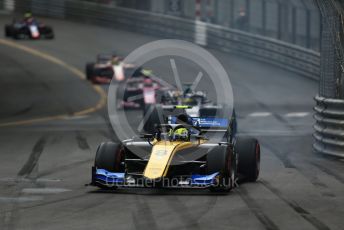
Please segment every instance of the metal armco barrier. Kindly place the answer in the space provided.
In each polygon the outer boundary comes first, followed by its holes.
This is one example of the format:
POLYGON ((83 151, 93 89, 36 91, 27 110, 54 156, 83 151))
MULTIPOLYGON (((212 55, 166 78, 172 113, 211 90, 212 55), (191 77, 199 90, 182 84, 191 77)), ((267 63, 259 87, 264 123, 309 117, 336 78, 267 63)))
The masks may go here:
POLYGON ((139 32, 165 38, 178 38, 203 44, 208 47, 213 48, 227 52, 241 55, 261 61, 276 65, 286 69, 316 80, 319 79, 320 54, 314 51, 274 39, 248 33, 211 24, 203 23, 200 24, 193 20, 185 19, 166 15, 140 11, 76 0, 61 0, 53 1, 31 0, 29 1, 16 1, 16 12, 22 12, 30 9, 36 14, 44 16, 56 17, 58 12, 58 17, 70 20, 92 23, 105 26, 139 32), (200 38, 196 37, 198 31, 205 31, 207 35, 200 38))
POLYGON ((314 126, 315 131, 314 135, 315 141, 313 147, 317 152, 335 156, 340 157, 344 157, 344 100, 338 99, 330 99, 318 96, 316 96, 315 99, 317 104, 314 109, 317 112, 314 116, 316 123, 314 126))
POLYGON ((207 28, 208 34, 208 47, 218 49, 227 52, 235 52, 257 60, 267 62, 316 80, 319 80, 320 64, 320 54, 314 51, 297 46, 278 40, 248 33, 242 31, 224 28, 219 26, 208 24, 207 28))

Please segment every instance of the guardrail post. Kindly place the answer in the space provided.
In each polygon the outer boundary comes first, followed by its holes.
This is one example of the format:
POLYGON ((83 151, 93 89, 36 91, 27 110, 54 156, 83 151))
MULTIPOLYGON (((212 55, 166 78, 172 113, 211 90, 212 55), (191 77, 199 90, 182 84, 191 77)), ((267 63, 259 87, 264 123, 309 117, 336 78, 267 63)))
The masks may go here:
POLYGON ((282 23, 283 19, 282 21, 282 5, 279 1, 277 4, 279 5, 277 7, 278 9, 277 17, 278 16, 277 28, 278 26, 277 31, 277 39, 281 40, 282 36, 282 27, 283 29, 282 25, 283 27, 282 23))
POLYGON ((235 3, 234 1, 236 0, 230 0, 230 27, 233 28, 235 27, 235 3))
POLYGON ((292 31, 292 38, 291 40, 293 44, 296 44, 297 40, 296 41, 297 33, 297 9, 294 5, 292 8, 292 29, 291 27, 292 31))
POLYGON ((266 0, 262 0, 262 33, 265 37, 267 34, 266 15, 266 0))
POLYGON ((247 20, 247 32, 250 32, 251 23, 250 19, 251 21, 251 0, 246 0, 246 6, 245 8, 247 20))
POLYGON ((306 9, 306 48, 311 48, 311 13, 309 9, 306 9))

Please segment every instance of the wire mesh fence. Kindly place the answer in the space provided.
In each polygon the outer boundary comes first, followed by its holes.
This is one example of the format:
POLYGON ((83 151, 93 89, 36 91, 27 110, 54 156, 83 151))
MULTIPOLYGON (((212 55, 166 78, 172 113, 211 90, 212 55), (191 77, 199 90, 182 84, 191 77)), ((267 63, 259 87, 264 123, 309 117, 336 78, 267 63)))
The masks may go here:
POLYGON ((344 99, 343 75, 344 71, 344 51, 343 47, 344 43, 344 34, 343 9, 339 2, 332 0, 322 1, 324 0, 316 0, 322 15, 322 29, 321 50, 322 56, 321 67, 320 82, 319 95, 330 98, 337 98, 344 99))
MULTIPOLYGON (((320 25, 321 17, 318 9, 312 0, 84 0, 82 1, 96 3, 100 4, 117 6, 163 14, 176 16, 181 18, 194 19, 210 23, 219 25, 273 38, 318 51, 320 50, 320 25)), ((4 9, 13 8, 15 0, 0 0, 0 9, 4 9)), ((43 1, 37 0, 41 4, 63 4, 64 0, 47 0, 43 1)))
POLYGON ((320 25, 321 17, 318 9, 312 0, 190 0, 186 1, 180 0, 84 0, 96 2, 102 4, 107 4, 165 14, 191 19, 198 19, 205 22, 216 24, 274 38, 315 50, 319 52, 320 46, 320 25))

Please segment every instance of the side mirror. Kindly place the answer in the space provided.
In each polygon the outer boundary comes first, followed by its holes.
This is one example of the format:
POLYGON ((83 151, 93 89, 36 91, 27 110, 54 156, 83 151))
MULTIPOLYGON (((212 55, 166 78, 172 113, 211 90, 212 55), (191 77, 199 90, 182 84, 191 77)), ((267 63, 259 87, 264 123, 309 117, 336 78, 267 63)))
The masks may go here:
POLYGON ((154 136, 153 134, 144 134, 140 137, 143 138, 147 139, 147 142, 151 145, 153 145, 151 142, 154 136))
POLYGON ((150 139, 154 137, 154 135, 152 134, 142 134, 141 137, 142 138, 150 139))

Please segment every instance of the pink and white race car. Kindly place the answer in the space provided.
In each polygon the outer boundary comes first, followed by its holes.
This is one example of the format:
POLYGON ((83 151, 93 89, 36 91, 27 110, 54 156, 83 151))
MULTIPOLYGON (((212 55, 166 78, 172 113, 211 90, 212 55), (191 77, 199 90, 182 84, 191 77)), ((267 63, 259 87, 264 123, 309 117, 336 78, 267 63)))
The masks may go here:
POLYGON ((157 97, 158 91, 163 88, 159 81, 156 81, 147 76, 143 76, 137 77, 132 77, 128 79, 121 89, 123 89, 119 92, 118 97, 119 99, 117 104, 117 108, 121 109, 122 108, 129 108, 136 109, 144 108, 146 104, 153 104, 157 103, 157 97))
POLYGON ((113 80, 119 83, 125 81, 125 79, 133 75, 135 72, 136 67, 132 64, 128 64, 123 62, 121 57, 115 55, 99 54, 95 63, 86 63, 86 78, 93 83, 98 84, 109 84, 113 80))

